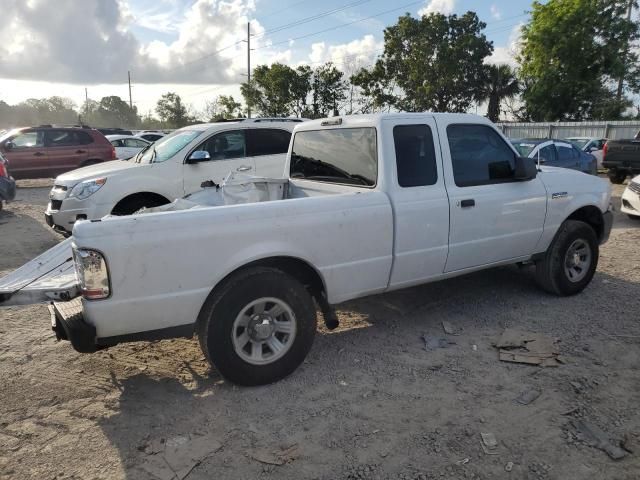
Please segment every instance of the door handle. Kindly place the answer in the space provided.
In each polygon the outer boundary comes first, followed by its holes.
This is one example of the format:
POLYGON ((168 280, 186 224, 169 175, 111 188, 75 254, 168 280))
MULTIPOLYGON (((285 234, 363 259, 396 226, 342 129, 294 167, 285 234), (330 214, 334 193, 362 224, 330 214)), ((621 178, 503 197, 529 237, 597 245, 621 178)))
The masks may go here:
POLYGON ((79 154, 86 153, 86 150, 78 150, 74 153, 79 154))
POLYGON ((460 207, 463 208, 467 208, 474 207, 475 205, 475 200, 473 199, 466 199, 460 201, 460 207))
POLYGON ((243 165, 237 168, 237 171, 242 172, 248 171, 252 169, 252 167, 243 165))
POLYGON ((44 154, 40 152, 36 152, 35 154, 34 152, 34 156, 41 157, 39 156, 44 156, 44 154))

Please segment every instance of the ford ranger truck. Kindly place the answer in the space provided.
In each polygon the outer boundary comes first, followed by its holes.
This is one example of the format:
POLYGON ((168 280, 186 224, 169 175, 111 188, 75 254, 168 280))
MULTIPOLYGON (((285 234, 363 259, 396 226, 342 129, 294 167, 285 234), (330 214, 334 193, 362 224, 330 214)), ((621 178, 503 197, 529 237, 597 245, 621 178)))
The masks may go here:
POLYGON ((169 207, 125 217, 108 216, 100 220, 77 222, 71 238, 0 280, 0 302, 6 305, 48 301, 52 324, 58 338, 69 340, 77 351, 88 352, 129 341, 196 336, 208 360, 229 381, 243 385, 260 385, 276 381, 292 373, 307 356, 315 337, 317 306, 330 326, 336 326, 332 306, 359 297, 382 293, 507 264, 534 264, 537 283, 548 293, 562 296, 578 294, 589 284, 596 270, 600 245, 608 239, 612 223, 610 183, 597 177, 568 169, 536 166, 533 159, 521 158, 500 131, 486 118, 464 114, 397 113, 337 117, 303 123, 295 127, 286 161, 287 179, 246 179, 237 184, 206 189, 169 207))

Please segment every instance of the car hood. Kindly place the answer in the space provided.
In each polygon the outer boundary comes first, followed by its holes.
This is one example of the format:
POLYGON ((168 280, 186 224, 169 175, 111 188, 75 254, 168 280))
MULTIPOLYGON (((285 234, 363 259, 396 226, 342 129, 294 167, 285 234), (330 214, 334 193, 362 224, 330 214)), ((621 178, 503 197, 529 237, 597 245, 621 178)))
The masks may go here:
POLYGON ((120 173, 128 170, 132 168, 138 168, 142 165, 131 161, 116 160, 114 161, 104 162, 70 171, 61 175, 56 178, 55 183, 59 185, 74 185, 82 181, 120 173))

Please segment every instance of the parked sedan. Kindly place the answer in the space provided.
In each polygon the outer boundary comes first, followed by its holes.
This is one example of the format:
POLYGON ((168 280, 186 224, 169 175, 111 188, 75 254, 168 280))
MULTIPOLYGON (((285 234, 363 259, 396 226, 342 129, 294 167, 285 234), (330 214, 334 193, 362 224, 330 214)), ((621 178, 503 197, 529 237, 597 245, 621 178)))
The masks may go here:
POLYGON ((547 139, 512 139, 511 141, 521 156, 535 159, 541 163, 550 166, 567 168, 576 170, 595 175, 597 174, 597 162, 595 157, 578 149, 574 144, 563 140, 547 139))
POLYGON ((576 146, 584 152, 592 154, 597 160, 597 165, 598 169, 602 169, 603 153, 603 149, 607 139, 595 137, 570 137, 565 140, 568 140, 575 144, 576 146))
POLYGON ((152 142, 143 139, 132 135, 108 135, 107 138, 111 144, 115 149, 117 158, 126 160, 134 156, 142 150, 148 147, 152 142))
POLYGON ((640 175, 639 175, 631 179, 631 180, 623 193, 621 201, 621 211, 627 214, 631 219, 640 220, 640 175))

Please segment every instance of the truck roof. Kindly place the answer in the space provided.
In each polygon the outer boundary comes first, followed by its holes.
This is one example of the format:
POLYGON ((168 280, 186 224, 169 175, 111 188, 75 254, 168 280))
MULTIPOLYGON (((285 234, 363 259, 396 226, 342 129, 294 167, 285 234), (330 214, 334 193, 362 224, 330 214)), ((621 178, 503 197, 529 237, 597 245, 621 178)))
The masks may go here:
POLYGON ((351 115, 339 116, 307 121, 296 125, 295 131, 314 130, 321 128, 335 126, 376 126, 386 119, 401 119, 422 118, 426 116, 431 116, 437 119, 441 119, 447 122, 472 123, 492 124, 487 118, 479 115, 462 113, 447 113, 419 112, 411 113, 403 112, 401 113, 382 113, 351 115))

